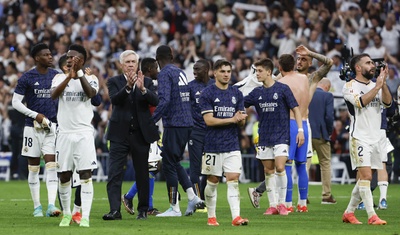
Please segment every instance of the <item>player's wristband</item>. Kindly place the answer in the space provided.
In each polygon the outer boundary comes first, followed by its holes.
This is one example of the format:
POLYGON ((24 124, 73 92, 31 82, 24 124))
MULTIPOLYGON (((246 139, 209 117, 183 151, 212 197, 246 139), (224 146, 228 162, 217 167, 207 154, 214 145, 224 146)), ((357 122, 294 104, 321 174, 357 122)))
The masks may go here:
POLYGON ((84 76, 84 74, 82 70, 78 70, 80 71, 77 71, 77 75, 79 78, 84 76))
POLYGON ((304 132, 304 129, 302 128, 298 128, 298 132, 304 132))
POLYGON ((141 91, 141 94, 144 95, 147 93, 147 90, 146 87, 144 91, 141 91))

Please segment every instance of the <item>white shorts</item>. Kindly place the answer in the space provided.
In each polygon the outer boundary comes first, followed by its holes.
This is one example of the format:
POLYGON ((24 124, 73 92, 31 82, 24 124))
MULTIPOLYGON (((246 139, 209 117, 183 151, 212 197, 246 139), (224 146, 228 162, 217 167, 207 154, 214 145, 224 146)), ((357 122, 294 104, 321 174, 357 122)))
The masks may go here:
POLYGON ((205 153, 202 157, 202 174, 207 175, 212 175, 222 177, 224 172, 227 173, 242 173, 242 159, 240 151, 231 151, 233 152, 221 153, 205 153))
POLYGON ((390 141, 386 136, 386 132, 385 130, 381 130, 381 137, 379 141, 379 147, 380 145, 382 149, 381 154, 382 163, 383 162, 387 162, 388 158, 388 153, 389 153, 394 150, 394 148, 390 141))
POLYGON ((54 156, 55 152, 55 141, 56 137, 55 136, 54 131, 47 132, 43 130, 37 130, 33 127, 25 126, 23 136, 23 144, 21 154, 23 156, 29 157, 40 158, 42 154, 45 155, 49 154, 54 156))
POLYGON ((307 158, 312 158, 313 156, 312 139, 312 132, 311 127, 309 121, 309 119, 307 119, 308 133, 308 139, 307 154, 307 158))
POLYGON ((93 132, 81 132, 77 133, 69 133, 57 134, 56 147, 56 159, 58 171, 59 172, 71 171, 76 170, 76 171, 97 169, 97 157, 95 147, 93 132))
MULTIPOLYGON (((376 143, 370 144, 354 138, 350 138, 350 157, 351 159, 352 169, 355 169, 359 167, 371 167, 371 169, 381 169, 383 168, 381 156, 382 149, 378 142, 376 143)), ((382 151, 385 152, 386 154, 386 151, 382 151)))
POLYGON ((279 144, 272 147, 258 146, 258 152, 256 156, 257 159, 264 160, 274 160, 277 156, 279 157, 284 156, 288 157, 289 153, 289 145, 285 144, 279 144))

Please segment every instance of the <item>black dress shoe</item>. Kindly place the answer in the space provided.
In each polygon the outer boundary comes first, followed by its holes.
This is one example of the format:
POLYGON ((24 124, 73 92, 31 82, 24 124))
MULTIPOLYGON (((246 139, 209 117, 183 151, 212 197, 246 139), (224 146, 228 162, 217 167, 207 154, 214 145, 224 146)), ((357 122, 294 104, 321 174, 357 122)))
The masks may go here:
POLYGON ((121 220, 122 218, 122 216, 120 212, 118 211, 111 211, 108 213, 103 215, 103 220, 121 220))
POLYGON ((147 212, 143 211, 139 211, 138 215, 136 219, 139 220, 146 220, 147 218, 147 212))

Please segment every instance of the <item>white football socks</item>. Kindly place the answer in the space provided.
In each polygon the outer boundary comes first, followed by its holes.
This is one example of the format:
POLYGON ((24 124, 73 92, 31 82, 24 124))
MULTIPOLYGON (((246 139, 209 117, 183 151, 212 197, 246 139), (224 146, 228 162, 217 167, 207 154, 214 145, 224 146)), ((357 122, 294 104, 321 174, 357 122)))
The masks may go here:
POLYGON ((48 197, 48 204, 50 204, 54 205, 56 200, 58 185, 58 179, 56 169, 56 163, 54 162, 48 162, 45 164, 46 172, 46 182, 48 197))
POLYGON ((63 214, 66 215, 71 215, 71 181, 70 181, 63 183, 62 184, 60 180, 59 187, 59 195, 61 204, 63 208, 63 214))
POLYGON ((278 193, 278 204, 283 204, 285 203, 287 188, 287 180, 286 171, 284 170, 285 171, 275 173, 276 185, 278 193))
POLYGON ((82 218, 85 219, 89 219, 89 217, 92 205, 93 199, 93 194, 94 192, 93 187, 92 178, 88 178, 90 179, 82 179, 80 180, 81 184, 81 198, 82 204, 81 202, 82 214, 82 218))
POLYGON ((359 180, 355 185, 352 191, 351 197, 348 205, 346 211, 346 213, 350 213, 351 211, 353 214, 361 201, 361 198, 359 188, 359 180))
POLYGON ((208 217, 209 218, 216 217, 216 209, 217 193, 217 189, 218 183, 213 183, 207 180, 207 185, 206 185, 204 193, 205 193, 205 202, 207 207, 208 217))
POLYGON ((234 181, 227 181, 227 195, 228 203, 229 203, 232 216, 232 220, 236 218, 238 216, 240 216, 240 195, 238 181, 236 180, 234 181))
POLYGON ((275 174, 266 174, 265 172, 265 181, 266 191, 268 196, 270 207, 275 207, 277 206, 276 193, 276 185, 275 174))
POLYGON ((29 170, 28 177, 28 182, 31 194, 32 199, 34 204, 34 208, 36 208, 41 205, 40 200, 40 182, 39 178, 40 166, 38 165, 28 165, 28 172, 29 170))

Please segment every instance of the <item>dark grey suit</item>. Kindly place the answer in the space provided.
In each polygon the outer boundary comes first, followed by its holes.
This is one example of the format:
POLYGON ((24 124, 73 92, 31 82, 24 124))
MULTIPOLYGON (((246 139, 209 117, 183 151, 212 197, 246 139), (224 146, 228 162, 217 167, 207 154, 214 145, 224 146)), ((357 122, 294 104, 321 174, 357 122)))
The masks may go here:
POLYGON ((147 212, 148 208, 149 194, 149 185, 148 162, 150 143, 159 139, 158 128, 151 117, 149 106, 156 106, 159 101, 151 78, 145 78, 144 85, 147 89, 147 93, 143 95, 137 87, 128 93, 125 88, 127 82, 123 74, 109 79, 107 84, 112 105, 112 114, 108 125, 107 138, 110 142, 109 157, 109 166, 107 190, 110 207, 110 211, 120 211, 121 201, 121 190, 127 156, 130 153, 132 157, 138 191, 138 205, 137 210, 147 212))

